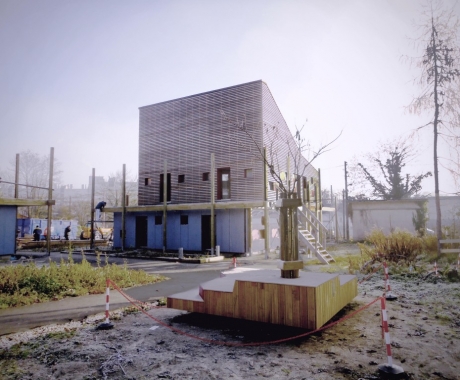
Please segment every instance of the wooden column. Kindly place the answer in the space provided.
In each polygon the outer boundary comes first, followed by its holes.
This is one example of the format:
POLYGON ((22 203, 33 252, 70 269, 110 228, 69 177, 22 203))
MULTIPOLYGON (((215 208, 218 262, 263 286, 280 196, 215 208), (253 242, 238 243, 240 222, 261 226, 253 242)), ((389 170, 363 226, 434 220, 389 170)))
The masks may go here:
MULTIPOLYGON (((264 168, 263 172, 264 174, 263 178, 264 188, 263 187, 264 195, 264 207, 265 237, 264 241, 265 247, 265 258, 268 259, 270 250, 270 225, 269 220, 268 197, 268 188, 267 184, 268 180, 267 171, 267 163, 266 146, 263 150, 264 156, 264 168)), ((252 238, 252 230, 251 232, 251 240, 252 238)))
POLYGON ((164 205, 163 212, 163 252, 166 252, 167 246, 167 197, 168 193, 167 182, 167 162, 168 161, 164 160, 164 164, 163 183, 163 207, 164 205))
POLYGON ((126 164, 123 164, 122 171, 122 226, 121 237, 122 247, 122 251, 123 251, 125 247, 126 229, 126 164))
POLYGON ((215 254, 214 253, 215 243, 215 157, 214 153, 211 153, 211 187, 211 193, 210 191, 211 197, 211 218, 210 222, 211 226, 210 225, 211 233, 211 255, 215 254))
POLYGON ((53 187, 53 183, 54 161, 54 149, 52 146, 50 149, 50 167, 49 176, 48 199, 48 224, 47 243, 47 247, 48 255, 50 255, 51 249, 51 236, 52 214, 52 207, 51 203, 52 203, 53 187))
POLYGON ((19 154, 16 154, 16 158, 15 175, 15 183, 14 194, 14 198, 19 198, 19 159, 19 154))

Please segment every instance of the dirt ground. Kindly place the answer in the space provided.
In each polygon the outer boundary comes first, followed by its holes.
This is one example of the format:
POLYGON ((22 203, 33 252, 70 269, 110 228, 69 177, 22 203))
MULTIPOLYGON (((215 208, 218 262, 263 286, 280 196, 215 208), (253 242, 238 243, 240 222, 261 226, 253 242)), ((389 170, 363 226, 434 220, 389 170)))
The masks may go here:
MULTIPOLYGON (((92 316, 82 323, 74 322, 64 325, 43 327, 27 332, 0 337, 0 349, 6 349, 0 357, 0 379, 261 379, 377 379, 396 378, 378 370, 379 365, 387 363, 386 349, 381 330, 380 300, 346 320, 342 319, 380 297, 384 289, 384 276, 382 270, 358 285, 359 294, 351 304, 334 318, 338 323, 322 331, 307 335, 305 330, 280 326, 191 313, 165 308, 152 308, 144 312, 130 313, 131 309, 112 313, 110 322, 115 326, 110 330, 99 330, 105 315, 92 316), (290 339, 279 343, 269 342, 290 339)), ((391 292, 398 297, 395 301, 386 301, 393 362, 405 371, 397 378, 414 379, 460 379, 460 283, 447 283, 443 278, 428 277, 410 274, 390 275, 391 292)), ((306 269, 320 270, 321 265, 306 269)), ((357 274, 360 281, 366 276, 357 274)))

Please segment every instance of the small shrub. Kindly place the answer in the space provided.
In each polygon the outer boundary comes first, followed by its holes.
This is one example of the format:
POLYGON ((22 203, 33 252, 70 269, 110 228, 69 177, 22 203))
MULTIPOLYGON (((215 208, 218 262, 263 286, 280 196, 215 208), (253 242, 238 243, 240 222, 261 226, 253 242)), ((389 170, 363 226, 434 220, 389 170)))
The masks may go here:
POLYGON ((417 256, 423 252, 424 245, 422 239, 406 231, 397 230, 391 233, 387 236, 380 230, 374 230, 366 237, 366 244, 358 243, 362 253, 370 257, 371 262, 384 262, 399 263, 407 265, 414 265, 417 256))

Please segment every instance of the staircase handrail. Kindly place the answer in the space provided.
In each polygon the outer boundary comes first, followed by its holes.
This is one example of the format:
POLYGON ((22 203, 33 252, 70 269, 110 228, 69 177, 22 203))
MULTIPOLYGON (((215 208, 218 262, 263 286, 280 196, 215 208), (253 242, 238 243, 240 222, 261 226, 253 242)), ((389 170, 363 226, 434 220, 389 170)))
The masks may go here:
POLYGON ((320 244, 324 247, 326 247, 327 228, 313 212, 307 208, 303 208, 306 212, 306 214, 303 213, 303 211, 299 210, 298 214, 301 215, 301 218, 306 220, 309 225, 313 227, 316 233, 315 235, 319 235, 320 239, 320 244))

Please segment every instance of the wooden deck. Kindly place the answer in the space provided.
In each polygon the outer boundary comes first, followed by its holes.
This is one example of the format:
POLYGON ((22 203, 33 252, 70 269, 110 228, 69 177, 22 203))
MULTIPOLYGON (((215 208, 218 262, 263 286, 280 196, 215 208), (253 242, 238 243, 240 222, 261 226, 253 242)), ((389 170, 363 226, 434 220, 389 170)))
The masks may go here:
POLYGON ((304 328, 314 330, 325 324, 357 295, 357 278, 353 275, 343 275, 319 273, 300 272, 300 278, 281 278, 279 270, 259 270, 227 275, 204 283, 200 287, 184 292, 172 295, 167 298, 167 307, 194 312, 279 324, 304 328))
MULTIPOLYGON (((80 247, 89 247, 91 243, 90 240, 51 240, 50 243, 52 248, 68 248, 70 243, 71 248, 80 247)), ((21 247, 21 249, 25 249, 46 248, 47 246, 47 240, 36 241, 24 239, 18 239, 18 247, 21 247)), ((99 246, 99 247, 108 245, 108 240, 94 240, 94 246, 99 246)))

